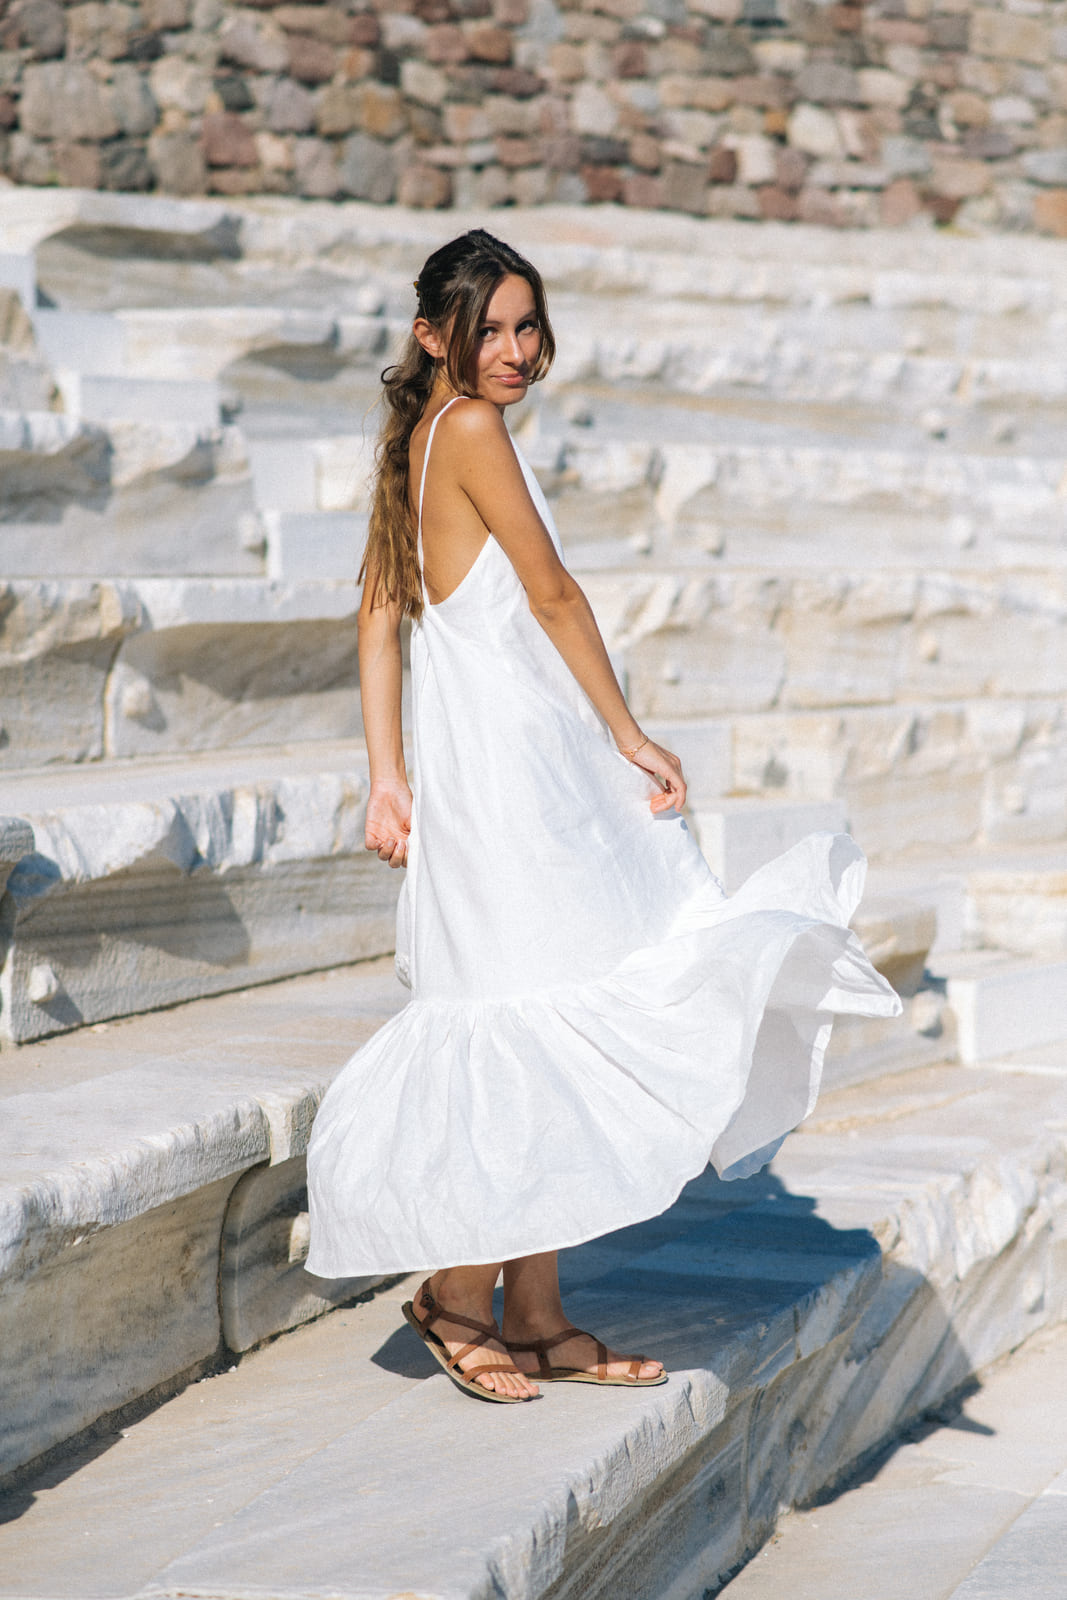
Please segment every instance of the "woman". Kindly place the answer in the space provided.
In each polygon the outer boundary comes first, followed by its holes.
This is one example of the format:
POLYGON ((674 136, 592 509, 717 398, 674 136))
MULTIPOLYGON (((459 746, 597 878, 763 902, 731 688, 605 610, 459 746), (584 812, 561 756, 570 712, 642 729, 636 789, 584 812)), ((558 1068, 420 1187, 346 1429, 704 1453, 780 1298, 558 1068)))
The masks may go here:
POLYGON ((652 1384, 667 1380, 660 1362, 616 1353, 568 1324, 560 1299, 555 1251, 662 1212, 710 1159, 725 1177, 757 1171, 813 1105, 833 1011, 894 1015, 900 1003, 846 928, 862 887, 864 859, 845 836, 816 835, 756 874, 727 902, 680 817, 687 791, 679 760, 645 735, 626 705, 586 598, 565 567, 544 495, 511 443, 503 416, 547 370, 555 350, 541 280, 528 261, 481 229, 434 251, 419 276, 413 333, 397 365, 383 375, 387 403, 359 614, 361 690, 371 777, 365 840, 392 867, 408 866, 398 914, 397 967, 414 997, 350 1062, 323 1099, 310 1146, 311 1271, 327 1276, 431 1270, 405 1316, 460 1387, 480 1398, 509 1404, 534 1398, 540 1381, 652 1384), (414 803, 401 744, 401 619, 413 617, 414 803), (491 1295, 503 1270, 503 1326, 494 1324, 491 1295))

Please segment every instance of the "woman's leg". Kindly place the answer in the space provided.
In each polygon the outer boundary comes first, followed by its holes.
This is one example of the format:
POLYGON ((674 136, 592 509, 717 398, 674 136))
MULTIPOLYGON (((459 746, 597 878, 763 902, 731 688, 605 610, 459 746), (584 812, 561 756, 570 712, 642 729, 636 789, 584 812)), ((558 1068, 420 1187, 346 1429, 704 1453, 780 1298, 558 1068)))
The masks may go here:
MULTIPOLYGON (((570 1324, 561 1302, 558 1274, 557 1252, 545 1252, 504 1262, 504 1306, 502 1329, 506 1341, 520 1344, 552 1337, 570 1324)), ((549 1359, 553 1366, 568 1366, 594 1371, 597 1365, 595 1347, 590 1337, 586 1335, 562 1342, 551 1351, 549 1359)), ((633 1359, 609 1350, 608 1375, 622 1375, 628 1371, 633 1359)), ((535 1352, 512 1352, 516 1367, 536 1375, 538 1360, 535 1352)), ((642 1379, 653 1379, 663 1371, 662 1363, 654 1359, 642 1362, 638 1375, 642 1379)))
MULTIPOLYGON (((486 1266, 463 1266, 445 1269, 433 1274, 429 1280, 431 1292, 441 1305, 458 1314, 486 1324, 494 1322, 492 1305, 493 1293, 501 1267, 500 1263, 486 1266)), ((497 1393, 524 1398, 539 1393, 537 1383, 515 1371, 517 1364, 499 1340, 486 1341, 464 1361, 459 1368, 500 1364, 500 1373, 482 1373, 475 1382, 497 1393)), ((476 1335, 459 1324, 450 1324, 447 1316, 437 1316, 432 1331, 444 1341, 453 1356, 476 1335)), ((415 1294, 415 1308, 417 1316, 425 1315, 415 1294)))

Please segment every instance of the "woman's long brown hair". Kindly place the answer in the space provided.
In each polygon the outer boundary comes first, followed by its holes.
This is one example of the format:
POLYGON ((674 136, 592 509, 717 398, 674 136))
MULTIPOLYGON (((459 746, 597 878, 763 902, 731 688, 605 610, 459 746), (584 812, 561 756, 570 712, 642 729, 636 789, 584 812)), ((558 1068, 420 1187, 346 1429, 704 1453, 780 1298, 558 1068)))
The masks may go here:
POLYGON ((478 339, 490 299, 504 276, 519 275, 530 284, 541 333, 541 347, 529 377, 535 382, 546 374, 555 352, 543 283, 536 269, 514 249, 482 229, 474 229, 443 245, 426 260, 415 286, 418 299, 417 316, 425 318, 447 341, 444 362, 432 358, 411 333, 397 362, 382 373, 385 416, 376 448, 376 471, 367 545, 359 576, 372 582, 371 604, 397 603, 405 614, 418 619, 423 608, 421 575, 418 562, 416 521, 410 505, 408 453, 411 435, 425 408, 441 365, 456 393, 476 396, 478 339))

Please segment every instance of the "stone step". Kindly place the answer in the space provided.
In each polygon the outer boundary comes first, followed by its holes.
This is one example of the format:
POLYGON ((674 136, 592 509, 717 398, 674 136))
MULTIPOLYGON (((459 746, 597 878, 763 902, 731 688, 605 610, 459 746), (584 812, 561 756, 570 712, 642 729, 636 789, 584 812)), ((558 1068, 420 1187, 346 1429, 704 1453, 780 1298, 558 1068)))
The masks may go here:
MULTIPOLYGON (((1012 236, 972 238, 908 230, 830 230, 798 224, 750 224, 627 210, 552 205, 508 212, 507 237, 534 256, 553 288, 610 296, 621 294, 826 307, 864 301, 883 308, 937 308, 974 313, 1045 313, 1067 302, 1061 257, 1055 241, 1028 237, 1023 259, 1012 236)), ((37 269, 52 302, 73 306, 151 304, 164 304, 177 286, 201 299, 205 287, 248 298, 251 287, 260 303, 285 305, 291 276, 311 276, 322 303, 336 302, 338 288, 370 280, 409 291, 412 271, 429 251, 469 226, 499 223, 499 213, 429 212, 354 203, 319 205, 305 201, 178 200, 161 197, 22 190, 4 195, 5 241, 21 261, 36 253, 37 269), (145 230, 151 234, 152 259, 144 261, 145 230)))
POLYGON ((872 449, 868 447, 691 444, 627 443, 602 437, 595 426, 582 435, 540 436, 530 451, 574 566, 618 565, 643 554, 661 559, 773 567, 804 565, 920 568, 938 559, 953 566, 1056 566, 1067 560, 1067 458, 968 454, 931 446, 920 450, 872 449))
POLYGON ((995 841, 979 849, 921 861, 908 857, 880 862, 872 874, 872 884, 878 891, 893 887, 910 898, 931 906, 938 916, 939 935, 935 950, 992 947, 1021 956, 1051 959, 1067 954, 1067 883, 1062 846, 1027 845, 1024 840, 1011 849, 995 841))
POLYGON ((724 1600, 850 1600, 906 1593, 912 1600, 1060 1600, 1065 1591, 1067 1531, 1067 1326, 1043 1330, 897 1441, 868 1472, 816 1506, 781 1519, 775 1538, 719 1592, 724 1600))
MULTIPOLYGON (((762 795, 790 803, 843 798, 863 849, 873 858, 898 857, 905 840, 916 853, 976 848, 982 840, 1055 844, 1065 837, 1067 631, 1058 581, 1029 574, 789 574, 638 572, 589 574, 584 582, 640 720, 693 732, 681 754, 715 772, 713 793, 762 795)), ((256 579, 69 581, 10 581, 1 678, 6 735, 0 762, 7 770, 59 762, 147 757, 359 735, 354 581, 269 582, 256 579)))
POLYGON ((10 581, 0 657, 0 695, 7 738, 0 753, 0 766, 9 770, 60 762, 147 757, 325 739, 350 739, 361 735, 355 620, 359 594, 354 578, 348 580, 286 583, 251 578, 10 581))
POLYGON ((4 958, 0 973, 0 1035, 15 1043, 180 1001, 382 954, 392 949, 397 880, 363 849, 363 814, 369 785, 362 747, 308 745, 298 749, 219 753, 208 763, 100 763, 93 768, 25 773, 0 782, 0 811, 32 827, 33 838, 7 879, 4 958))
MULTIPOLYGON (((1062 1158, 1065 1082, 1015 1067, 1011 1073, 938 1068, 830 1094, 766 1172, 735 1186, 697 1178, 664 1216, 563 1255, 568 1312, 624 1348, 654 1349, 672 1372, 666 1386, 631 1394, 556 1385, 523 1411, 490 1416, 452 1388, 402 1325, 398 1302, 411 1296, 412 1279, 276 1342, 134 1422, 118 1422, 78 1454, 22 1478, 9 1495, 1 1594, 17 1600, 82 1600, 89 1568, 96 1600, 266 1592, 290 1600, 327 1593, 364 1600, 411 1592, 455 1600, 492 1590, 508 1600, 700 1593, 713 1588, 772 1533, 781 1509, 816 1497, 905 1426, 1024 1339, 1064 1318, 1062 1198, 1050 1174, 1062 1158)), ((19 1305, 39 1314, 12 1318, 19 1371, 32 1383, 52 1327, 48 1296, 74 1264, 57 1256, 49 1272, 25 1262, 19 1305)), ((113 1307, 113 1275, 89 1270, 115 1224, 85 1245, 85 1316, 64 1321, 69 1370, 103 1371, 98 1307, 113 1307)), ((289 1051, 283 1011, 256 1012, 278 989, 245 998, 244 1038, 289 1051)), ((227 999, 174 1013, 193 1028, 190 1045, 226 1049, 227 999)), ((285 987, 307 1019, 309 979, 285 987)), ((156 1303, 189 1316, 189 1290, 156 1303)), ((171 1239, 154 1253, 158 1276, 170 1273, 171 1239)), ((329 980, 320 980, 319 1029, 330 1016, 329 980)), ((144 1248, 126 1253, 131 1269, 145 1260, 144 1248)), ((145 1214, 157 1241, 159 1210, 145 1214)))
POLYGON ((336 1283, 310 1278, 301 1266, 306 1247, 303 1155, 314 1112, 325 1086, 355 1048, 397 1008, 403 996, 389 960, 187 1005, 159 1016, 103 1025, 0 1054, 2 1171, 0 1190, 0 1320, 4 1337, 2 1475, 40 1455, 111 1411, 214 1359, 221 1344, 240 1350, 368 1286, 366 1279, 336 1283))
POLYGON ((38 345, 27 309, 27 284, 23 282, 17 265, 21 258, 12 258, 0 253, 0 410, 29 411, 44 410, 56 402, 55 386, 47 360, 38 345))
POLYGON ((213 380, 158 379, 135 376, 88 376, 60 368, 56 375, 68 414, 76 420, 109 424, 114 421, 146 421, 152 423, 183 423, 202 429, 214 429, 224 420, 222 395, 219 385, 213 380))
MULTIPOLYGON (((596 426, 550 433, 542 414, 535 428, 521 426, 518 439, 547 494, 571 563, 577 569, 628 564, 642 555, 681 562, 776 566, 818 565, 918 567, 937 555, 953 566, 1055 565, 1067 559, 1067 458, 959 452, 948 448, 875 449, 859 441, 801 444, 711 442, 715 423, 707 422, 708 443, 671 442, 647 430, 639 443, 613 437, 596 426)), ((363 433, 319 439, 254 440, 249 447, 259 504, 287 512, 369 510, 373 442, 363 433)))
POLYGON ((936 957, 932 965, 932 975, 944 982, 948 1001, 956 1017, 959 1059, 970 1066, 1012 1053, 1050 1046, 1067 1039, 1067 959, 1041 962, 992 950, 978 950, 936 957))
POLYGON ((4 577, 50 579, 109 574, 262 575, 264 531, 257 511, 245 439, 238 428, 171 417, 156 422, 145 416, 103 423, 50 411, 0 411, 0 541, 4 577))

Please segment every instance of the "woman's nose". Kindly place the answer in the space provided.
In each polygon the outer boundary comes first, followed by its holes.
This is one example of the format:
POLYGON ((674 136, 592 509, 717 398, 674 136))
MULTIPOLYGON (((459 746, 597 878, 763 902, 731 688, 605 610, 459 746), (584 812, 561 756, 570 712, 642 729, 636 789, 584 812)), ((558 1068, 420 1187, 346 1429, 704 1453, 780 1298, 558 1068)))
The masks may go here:
POLYGON ((506 339, 506 358, 517 364, 522 364, 524 357, 521 343, 517 333, 513 331, 506 339))

